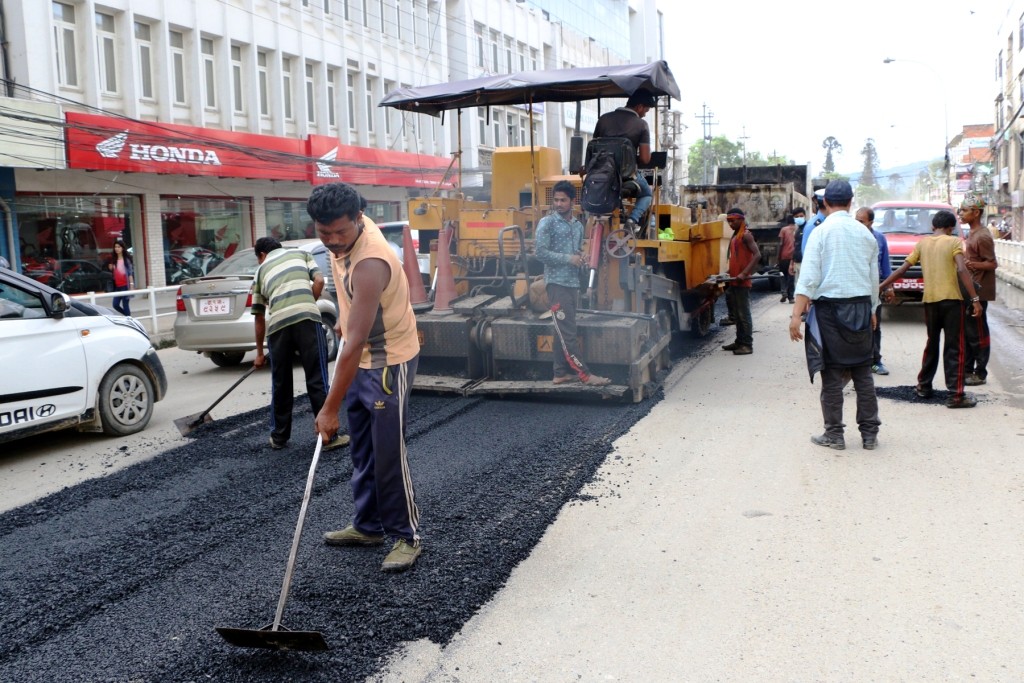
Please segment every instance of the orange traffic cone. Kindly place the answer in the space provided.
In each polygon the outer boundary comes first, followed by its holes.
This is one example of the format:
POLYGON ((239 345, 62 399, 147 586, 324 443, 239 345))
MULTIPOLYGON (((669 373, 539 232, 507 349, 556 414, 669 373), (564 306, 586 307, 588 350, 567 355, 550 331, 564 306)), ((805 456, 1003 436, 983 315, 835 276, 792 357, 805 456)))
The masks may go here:
POLYGON ((453 231, 448 223, 439 233, 437 252, 437 269, 433 311, 451 311, 450 303, 456 294, 455 283, 452 268, 450 253, 450 245, 453 231))
POLYGON ((419 265, 409 226, 406 224, 403 229, 403 269, 409 283, 409 290, 412 305, 423 303, 428 300, 419 268, 419 265))

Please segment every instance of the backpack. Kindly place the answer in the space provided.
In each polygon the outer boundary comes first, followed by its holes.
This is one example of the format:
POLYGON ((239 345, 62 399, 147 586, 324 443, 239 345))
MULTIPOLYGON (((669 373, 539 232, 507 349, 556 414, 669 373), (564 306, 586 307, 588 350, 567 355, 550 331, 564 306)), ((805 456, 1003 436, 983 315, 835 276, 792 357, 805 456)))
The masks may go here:
POLYGON ((602 215, 611 214, 620 205, 621 179, 614 155, 608 150, 602 149, 597 151, 588 159, 582 186, 581 201, 582 208, 589 213, 602 215))
MULTIPOLYGON (((802 244, 804 232, 807 225, 806 219, 804 226, 800 226, 799 225, 794 237, 794 248, 793 261, 796 263, 802 263, 802 244)), ((812 227, 815 227, 821 224, 822 219, 816 217, 812 227)))

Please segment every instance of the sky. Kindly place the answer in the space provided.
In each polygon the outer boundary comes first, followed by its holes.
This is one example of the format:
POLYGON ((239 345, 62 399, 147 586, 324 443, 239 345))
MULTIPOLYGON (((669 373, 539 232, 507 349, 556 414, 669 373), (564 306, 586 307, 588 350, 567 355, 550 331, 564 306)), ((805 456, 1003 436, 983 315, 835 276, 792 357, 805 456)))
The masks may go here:
POLYGON ((831 135, 842 144, 842 152, 834 155, 837 172, 859 172, 864 163, 860 152, 868 138, 874 138, 881 169, 942 157, 946 136, 954 137, 966 124, 992 123, 998 86, 994 70, 999 47, 1005 50, 1006 28, 999 30, 1003 20, 1016 27, 1018 17, 1008 18, 1011 0, 856 0, 844 2, 729 0, 698 2, 691 0, 659 0, 665 19, 666 59, 682 91, 682 101, 672 104, 683 112, 684 140, 689 146, 702 137, 702 104, 714 114, 710 135, 723 135, 737 143, 744 134, 748 151, 783 155, 797 163, 811 163, 812 174, 820 174, 826 155, 821 143, 831 135))

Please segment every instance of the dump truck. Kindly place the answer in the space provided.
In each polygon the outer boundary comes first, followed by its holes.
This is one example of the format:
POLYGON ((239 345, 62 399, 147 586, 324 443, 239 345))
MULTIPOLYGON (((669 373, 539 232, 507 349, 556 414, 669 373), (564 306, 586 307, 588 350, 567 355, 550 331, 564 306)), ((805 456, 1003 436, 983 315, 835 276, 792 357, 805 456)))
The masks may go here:
MULTIPOLYGON (((681 203, 693 213, 714 216, 726 213, 731 208, 738 207, 744 211, 747 224, 761 251, 761 261, 757 272, 764 273, 774 269, 778 263, 780 223, 785 215, 799 207, 811 214, 810 197, 817 188, 825 186, 821 181, 810 179, 808 165, 719 167, 716 176, 716 183, 711 185, 685 185, 680 188, 681 203)), ((779 280, 770 280, 777 288, 779 280)))
MULTIPOLYGON (((597 388, 580 383, 552 384, 552 354, 562 353, 549 312, 530 303, 530 290, 542 275, 544 266, 532 255, 536 224, 548 213, 554 184, 565 179, 580 190, 582 177, 565 169, 580 167, 578 158, 564 164, 559 150, 533 144, 529 146, 497 148, 492 157, 492 196, 485 201, 435 194, 409 200, 409 227, 419 231, 421 249, 430 243, 433 283, 430 301, 415 304, 421 351, 414 389, 472 394, 591 393, 637 401, 654 393, 671 365, 670 342, 677 333, 706 334, 714 319, 714 304, 723 286, 714 278, 723 270, 720 257, 724 223, 717 219, 694 222, 683 207, 659 203, 657 188, 650 218, 658 230, 635 235, 620 219, 620 210, 604 216, 579 215, 585 223, 586 272, 577 323, 584 359, 593 372, 611 378, 613 384, 597 388), (455 289, 453 297, 446 296, 446 281, 455 289)), ((464 108, 623 97, 643 88, 660 98, 679 98, 679 89, 665 61, 648 64, 536 71, 394 90, 380 104, 432 116, 458 109, 457 122, 464 108)), ((656 189, 660 181, 658 168, 650 171, 656 189)))

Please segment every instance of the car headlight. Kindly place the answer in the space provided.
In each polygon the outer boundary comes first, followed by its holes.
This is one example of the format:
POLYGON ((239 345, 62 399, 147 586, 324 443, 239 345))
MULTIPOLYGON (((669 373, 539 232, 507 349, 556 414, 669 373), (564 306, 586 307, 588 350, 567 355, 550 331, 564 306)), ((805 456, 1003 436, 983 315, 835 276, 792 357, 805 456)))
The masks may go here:
POLYGON ((115 324, 131 328, 141 334, 148 340, 149 338, 148 334, 142 324, 134 318, 128 317, 114 317, 112 316, 107 318, 115 324))

